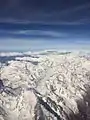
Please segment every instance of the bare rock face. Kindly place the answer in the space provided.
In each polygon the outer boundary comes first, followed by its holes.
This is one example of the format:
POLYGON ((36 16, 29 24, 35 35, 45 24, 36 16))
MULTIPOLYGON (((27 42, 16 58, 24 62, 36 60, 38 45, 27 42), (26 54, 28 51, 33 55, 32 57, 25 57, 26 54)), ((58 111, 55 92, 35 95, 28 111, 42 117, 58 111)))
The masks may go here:
POLYGON ((29 56, 20 58, 21 57, 17 57, 16 60, 8 61, 9 65, 7 66, 3 66, 0 71, 1 75, 0 84, 0 120, 90 120, 90 92, 89 94, 90 88, 90 60, 77 54, 69 53, 69 54, 49 53, 50 54, 39 55, 39 57, 33 57, 33 58, 29 56), (36 63, 38 64, 33 64, 36 63))

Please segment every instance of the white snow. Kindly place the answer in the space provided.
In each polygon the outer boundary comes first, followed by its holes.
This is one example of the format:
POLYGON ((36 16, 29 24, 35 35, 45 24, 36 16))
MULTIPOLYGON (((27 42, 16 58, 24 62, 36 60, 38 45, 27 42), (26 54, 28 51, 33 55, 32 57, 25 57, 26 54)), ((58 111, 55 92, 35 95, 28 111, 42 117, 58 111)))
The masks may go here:
MULTIPOLYGON (((10 86, 14 88, 19 87, 26 88, 31 87, 29 88, 34 88, 39 92, 47 99, 47 97, 49 97, 59 105, 63 107, 67 114, 70 108, 75 114, 78 113, 77 100, 79 100, 83 99, 83 95, 85 95, 86 88, 85 87, 86 84, 90 85, 90 60, 87 59, 83 57, 80 57, 80 54, 71 53, 69 54, 53 54, 53 52, 49 53, 51 54, 45 55, 40 55, 39 58, 23 57, 22 58, 18 57, 17 57, 15 61, 10 61, 8 66, 4 66, 1 70, 2 71, 1 78, 4 79, 4 84, 10 86), (27 62, 27 60, 34 61, 38 61, 38 64, 36 65, 32 64, 32 62, 27 62), (18 60, 25 60, 23 61, 16 61, 18 60), (61 100, 58 99, 62 98, 61 99, 61 100)), ((15 114, 20 117, 19 120, 29 120, 31 113, 29 113, 30 108, 30 104, 32 104, 32 109, 34 109, 33 107, 35 106, 36 102, 34 94, 31 91, 31 93, 24 91, 21 96, 18 97, 18 101, 16 100, 17 98, 13 99, 13 104, 15 105, 13 105, 6 107, 9 111, 15 114), (25 118, 24 117, 24 113, 29 117, 25 118), (22 103, 23 105, 20 109, 19 105, 20 107, 22 103), (9 110, 13 108, 15 110, 9 110), (28 107, 29 107, 27 110, 25 109, 28 107), (17 103, 17 107, 16 109, 16 105, 17 103), (20 112, 19 109, 21 110, 20 112), (23 95, 24 93, 24 97, 23 95)), ((0 99, 7 100, 10 98, 8 97, 2 97, 2 94, 0 94, 0 99)), ((8 104, 11 104, 12 102, 8 101, 8 104)))

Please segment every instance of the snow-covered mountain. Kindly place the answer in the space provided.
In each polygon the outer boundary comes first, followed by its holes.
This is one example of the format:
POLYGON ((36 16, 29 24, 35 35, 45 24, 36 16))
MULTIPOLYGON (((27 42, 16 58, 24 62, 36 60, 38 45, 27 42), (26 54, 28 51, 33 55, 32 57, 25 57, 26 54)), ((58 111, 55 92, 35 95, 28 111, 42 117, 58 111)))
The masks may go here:
POLYGON ((29 53, 23 53, 23 55, 15 56, 15 59, 7 59, 7 64, 2 65, 4 63, 1 63, 1 70, 0 72, 1 76, 0 91, 1 91, 0 96, 0 120, 90 120, 90 92, 89 94, 90 86, 90 59, 88 59, 84 56, 76 53, 69 53, 71 52, 62 53, 54 51, 44 51, 46 52, 36 53, 27 52, 29 53))

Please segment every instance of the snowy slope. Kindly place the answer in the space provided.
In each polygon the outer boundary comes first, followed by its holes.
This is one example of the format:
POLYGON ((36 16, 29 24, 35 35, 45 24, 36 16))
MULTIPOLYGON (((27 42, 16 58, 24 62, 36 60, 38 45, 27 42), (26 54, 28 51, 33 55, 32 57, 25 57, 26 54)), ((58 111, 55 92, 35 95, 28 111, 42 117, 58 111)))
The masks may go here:
MULTIPOLYGON (((49 52, 49 54, 37 54, 38 57, 25 56, 23 57, 18 57, 17 56, 15 60, 8 61, 8 66, 4 66, 1 70, 1 78, 3 81, 4 85, 14 89, 15 96, 7 94, 8 93, 2 92, 0 95, 0 105, 7 113, 5 120, 34 120, 61 120, 75 120, 79 119, 84 120, 86 119, 85 116, 88 118, 89 113, 82 112, 79 106, 78 105, 79 102, 85 102, 86 110, 87 112, 89 107, 88 103, 89 104, 88 100, 83 99, 87 94, 88 90, 90 86, 90 60, 85 57, 80 56, 80 54, 70 53, 65 54, 61 54, 56 52, 49 52), (12 116, 16 116, 13 119, 12 116), (82 116, 81 113, 83 113, 84 114, 82 116)), ((1 108, 0 111, 2 111, 1 108)))

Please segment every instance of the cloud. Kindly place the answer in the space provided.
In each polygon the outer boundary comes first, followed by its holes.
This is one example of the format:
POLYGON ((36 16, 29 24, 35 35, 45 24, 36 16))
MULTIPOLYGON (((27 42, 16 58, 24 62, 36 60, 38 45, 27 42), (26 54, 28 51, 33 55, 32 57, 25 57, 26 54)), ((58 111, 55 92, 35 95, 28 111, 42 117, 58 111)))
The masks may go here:
POLYGON ((47 39, 47 40, 44 38, 41 39, 37 38, 32 39, 28 38, 29 39, 25 38, 22 39, 18 38, 20 39, 16 38, 18 39, 14 38, 1 38, 0 41, 0 51, 25 51, 34 50, 38 50, 53 49, 70 50, 77 49, 75 50, 81 49, 85 49, 89 50, 90 48, 90 43, 89 38, 87 39, 81 38, 67 37, 67 39, 52 39, 54 40, 47 39))
POLYGON ((61 38, 69 36, 68 35, 68 34, 63 32, 53 31, 45 30, 47 31, 43 30, 23 30, 19 31, 7 31, 5 32, 10 33, 16 35, 29 35, 33 36, 31 35, 35 36, 39 36, 46 37, 44 36, 55 38, 60 38, 61 36, 61 38))
MULTIPOLYGON (((76 38, 74 39, 83 38, 90 38, 89 28, 87 27, 90 25, 70 25, 72 24, 68 25, 58 25, 60 24, 56 25, 58 24, 54 25, 56 24, 52 25, 48 25, 48 27, 42 24, 29 24, 25 25, 21 24, 3 24, 3 27, 0 28, 0 38, 10 38, 14 39, 12 38, 21 39, 45 39, 47 42, 48 38, 50 40, 56 40, 54 39, 59 40, 57 39, 62 40, 66 40, 76 38), (22 29, 25 28, 26 28, 26 30, 22 29)), ((2 24, 1 25, 2 27, 2 24)))
POLYGON ((62 38, 67 38, 68 37, 68 33, 58 31, 52 30, 0 30, 0 38, 11 38, 9 37, 14 38, 18 38, 16 39, 20 38, 24 39, 22 38, 26 39, 24 38, 28 39, 31 38, 29 39, 33 38, 31 39, 37 38, 35 39, 39 38, 38 39, 44 38, 45 39, 46 37, 46 41, 48 39, 55 39, 56 37, 56 39, 60 38, 64 39, 62 38))

